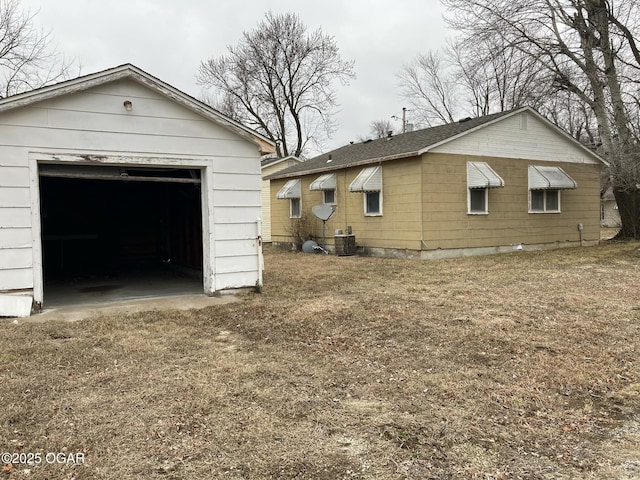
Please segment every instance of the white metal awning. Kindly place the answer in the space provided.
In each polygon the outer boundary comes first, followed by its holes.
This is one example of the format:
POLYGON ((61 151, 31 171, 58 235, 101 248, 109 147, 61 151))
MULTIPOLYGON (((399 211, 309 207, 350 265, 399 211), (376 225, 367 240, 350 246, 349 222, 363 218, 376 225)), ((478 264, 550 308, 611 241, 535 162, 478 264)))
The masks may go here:
POLYGON ((467 162, 467 176, 468 188, 474 189, 487 188, 493 188, 504 187, 504 180, 485 162, 467 162))
POLYGON ((372 192, 381 191, 382 187, 382 174, 380 165, 372 167, 364 168, 352 182, 349 187, 349 192, 372 192))
POLYGON ((300 179, 293 179, 295 180, 290 180, 278 191, 277 195, 277 199, 282 199, 301 198, 301 183, 300 179))
POLYGON ((311 191, 320 190, 327 190, 336 189, 337 182, 336 181, 336 177, 335 173, 328 174, 322 175, 316 179, 312 182, 309 188, 311 191))
POLYGON ((559 167, 535 166, 530 165, 528 177, 529 185, 529 189, 535 190, 538 189, 573 189, 577 188, 577 183, 563 170, 559 167))

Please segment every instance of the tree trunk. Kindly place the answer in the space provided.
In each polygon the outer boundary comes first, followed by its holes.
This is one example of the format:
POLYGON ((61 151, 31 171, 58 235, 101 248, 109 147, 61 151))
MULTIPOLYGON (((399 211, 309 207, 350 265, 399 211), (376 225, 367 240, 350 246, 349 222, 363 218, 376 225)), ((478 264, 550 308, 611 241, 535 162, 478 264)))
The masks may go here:
POLYGON ((618 207, 622 226, 620 231, 616 237, 618 239, 631 239, 640 240, 640 190, 629 191, 625 190, 621 190, 614 188, 614 193, 618 207))

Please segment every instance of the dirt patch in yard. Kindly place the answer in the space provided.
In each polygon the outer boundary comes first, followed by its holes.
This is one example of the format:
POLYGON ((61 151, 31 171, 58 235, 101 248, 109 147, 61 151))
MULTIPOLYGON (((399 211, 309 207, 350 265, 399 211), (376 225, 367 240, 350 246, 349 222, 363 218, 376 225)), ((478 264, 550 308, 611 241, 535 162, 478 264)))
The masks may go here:
POLYGON ((433 261, 324 256, 268 251, 263 293, 243 296, 239 302, 193 310, 121 311, 78 321, 0 322, 0 379, 3 407, 0 411, 0 450, 16 454, 58 452, 82 454, 83 462, 14 464, 3 466, 0 478, 151 479, 460 479, 638 479, 639 464, 640 377, 637 348, 640 331, 640 253, 638 243, 610 243, 598 247, 433 261))

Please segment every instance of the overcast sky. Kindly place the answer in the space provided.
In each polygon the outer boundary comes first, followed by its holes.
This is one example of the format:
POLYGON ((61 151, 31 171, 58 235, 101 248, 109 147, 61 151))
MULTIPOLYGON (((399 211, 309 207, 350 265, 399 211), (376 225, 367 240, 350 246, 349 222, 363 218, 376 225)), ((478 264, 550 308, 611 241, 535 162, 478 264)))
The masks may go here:
MULTIPOLYGON (((202 60, 225 54, 227 45, 236 45, 243 31, 252 30, 270 9, 273 13, 296 12, 310 31, 320 27, 324 33, 334 36, 344 60, 355 60, 356 79, 338 91, 340 111, 337 117, 338 129, 324 150, 338 147, 368 134, 370 121, 400 116, 404 105, 398 94, 396 73, 419 53, 442 45, 448 34, 442 16, 444 11, 438 0, 353 1, 337 0, 310 1, 274 0, 267 2, 252 0, 21 0, 22 7, 36 13, 35 23, 39 26, 50 31, 59 51, 69 57, 76 58, 82 67, 82 75, 127 63, 131 63, 192 96, 200 97, 201 87, 195 83, 195 75, 202 60)), ((398 120, 395 124, 398 132, 402 125, 398 120)))

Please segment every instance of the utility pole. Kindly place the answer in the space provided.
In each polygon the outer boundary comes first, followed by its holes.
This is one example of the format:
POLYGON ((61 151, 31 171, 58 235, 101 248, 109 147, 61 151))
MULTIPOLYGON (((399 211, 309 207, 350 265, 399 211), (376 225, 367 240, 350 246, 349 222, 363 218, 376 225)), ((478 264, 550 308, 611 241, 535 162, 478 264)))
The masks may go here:
MULTIPOLYGON (((408 111, 406 107, 402 107, 402 132, 403 134, 407 132, 407 125, 406 114, 409 110, 408 111)), ((396 115, 392 115, 391 118, 396 120, 400 120, 399 119, 396 115)))
POLYGON ((403 134, 406 133, 406 111, 407 111, 406 107, 403 107, 402 110, 402 132, 403 134))

